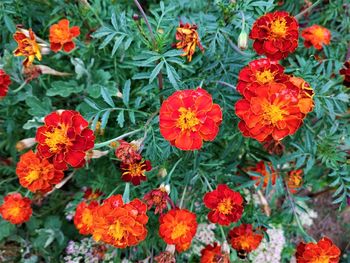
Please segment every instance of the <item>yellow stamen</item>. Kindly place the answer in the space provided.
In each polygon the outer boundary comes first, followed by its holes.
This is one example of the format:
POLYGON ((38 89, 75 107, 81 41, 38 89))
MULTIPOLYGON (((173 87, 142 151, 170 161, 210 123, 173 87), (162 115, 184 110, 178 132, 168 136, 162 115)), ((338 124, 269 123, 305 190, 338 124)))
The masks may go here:
POLYGON ((176 239, 182 236, 188 232, 189 228, 186 224, 182 223, 180 223, 176 225, 173 230, 171 236, 172 239, 176 239))
POLYGON ((9 214, 14 217, 16 217, 20 214, 21 210, 20 207, 16 206, 12 207, 9 209, 9 214))
POLYGON ((180 127, 182 131, 187 130, 194 130, 196 125, 200 123, 199 119, 196 117, 196 113, 190 110, 183 107, 180 107, 178 111, 181 113, 177 121, 177 125, 176 125, 179 129, 180 127))
POLYGON ((51 152, 54 153, 58 152, 67 146, 71 145, 71 143, 68 137, 67 136, 67 127, 63 126, 61 127, 57 127, 51 132, 47 132, 44 134, 46 137, 45 142, 49 147, 51 152))
POLYGON ((270 71, 271 70, 265 70, 261 72, 257 72, 255 76, 257 81, 261 84, 264 84, 269 83, 273 81, 274 81, 274 79, 275 73, 270 71))
POLYGON ((264 111, 263 115, 265 120, 270 122, 274 125, 275 125, 280 121, 284 119, 284 115, 286 115, 286 112, 279 107, 279 106, 266 102, 262 104, 263 111, 264 111))
POLYGON ((113 236, 114 239, 118 241, 122 239, 124 237, 124 233, 125 231, 123 227, 120 222, 121 221, 116 221, 115 224, 111 225, 109 228, 108 233, 113 236))
POLYGON ((226 215, 230 213, 232 208, 231 198, 227 198, 225 199, 219 203, 217 208, 219 212, 224 214, 226 215))
POLYGON ((35 181, 39 179, 40 175, 40 171, 36 170, 31 170, 33 171, 30 171, 26 177, 27 182, 30 184, 35 181))
POLYGON ((285 36, 287 32, 287 28, 286 21, 284 18, 279 18, 272 22, 271 27, 271 32, 274 37, 283 37, 285 36))

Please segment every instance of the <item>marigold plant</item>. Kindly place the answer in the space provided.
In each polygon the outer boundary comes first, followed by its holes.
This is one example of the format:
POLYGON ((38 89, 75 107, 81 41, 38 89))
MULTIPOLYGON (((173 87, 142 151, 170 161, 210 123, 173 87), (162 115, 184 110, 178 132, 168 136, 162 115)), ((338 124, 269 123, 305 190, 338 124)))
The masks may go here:
POLYGON ((21 197, 23 196, 19 193, 12 193, 14 194, 9 194, 5 196, 3 202, 0 207, 0 214, 3 218, 3 219, 12 223, 13 224, 21 224, 28 221, 30 218, 32 214, 31 201, 30 199, 26 197, 21 197))

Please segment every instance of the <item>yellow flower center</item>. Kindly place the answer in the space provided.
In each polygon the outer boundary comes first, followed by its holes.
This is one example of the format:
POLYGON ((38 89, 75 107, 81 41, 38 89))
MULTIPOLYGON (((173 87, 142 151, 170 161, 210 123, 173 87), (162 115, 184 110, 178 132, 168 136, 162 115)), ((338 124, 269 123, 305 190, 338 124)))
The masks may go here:
POLYGON ((330 261, 329 257, 327 256, 321 256, 316 259, 317 260, 312 261, 312 263, 329 263, 330 261))
POLYGON ((270 122, 274 125, 276 125, 278 121, 280 121, 284 119, 284 114, 285 116, 286 112, 276 105, 268 103, 264 103, 263 105, 262 103, 263 112, 264 110, 263 116, 265 120, 270 122))
POLYGON ((248 236, 243 236, 240 240, 240 245, 243 250, 249 250, 251 246, 251 244, 250 240, 248 236))
POLYGON ((133 163, 129 165, 129 169, 131 176, 139 176, 143 174, 142 162, 141 164, 139 163, 133 163))
POLYGON ((120 241, 124 236, 125 230, 123 226, 121 224, 119 220, 117 220, 114 224, 110 226, 108 232, 115 240, 120 241))
POLYGON ((18 217, 21 212, 21 211, 20 207, 16 206, 14 206, 9 209, 9 214, 14 217, 18 217))
POLYGON ((54 128, 55 129, 51 132, 46 132, 44 135, 46 136, 45 143, 49 146, 50 150, 52 153, 56 153, 60 151, 67 146, 70 146, 71 144, 70 140, 67 136, 67 127, 64 126, 60 127, 61 126, 54 128))
POLYGON ((257 72, 255 76, 257 81, 261 84, 264 84, 269 83, 273 81, 274 81, 274 79, 275 73, 270 71, 271 70, 265 70, 261 72, 257 72))
POLYGON ((93 222, 93 219, 92 214, 90 210, 87 209, 83 212, 82 217, 82 222, 83 224, 88 226, 92 226, 93 222))
POLYGON ((173 229, 171 236, 171 239, 176 239, 184 235, 188 232, 189 228, 188 225, 187 225, 183 223, 178 223, 173 229))
POLYGON ((271 27, 271 32, 274 37, 283 37, 285 36, 287 32, 287 28, 286 21, 284 18, 279 18, 272 22, 271 27))
POLYGON ((316 28, 313 32, 314 36, 315 36, 319 39, 323 39, 325 35, 324 32, 325 31, 321 28, 316 28))
POLYGON ((177 125, 176 125, 179 129, 180 127, 182 131, 187 130, 194 130, 194 127, 201 122, 199 120, 196 116, 196 113, 190 110, 183 107, 180 107, 178 111, 181 113, 177 121, 177 125))
POLYGON ((230 213, 232 208, 231 198, 227 198, 225 199, 219 203, 217 208, 219 212, 224 214, 226 215, 230 213))
POLYGON ((30 184, 35 181, 39 179, 40 175, 40 171, 36 170, 31 170, 33 171, 30 171, 26 177, 27 182, 30 184))
POLYGON ((54 29, 54 34, 55 40, 57 40, 61 42, 61 43, 65 43, 68 39, 69 41, 70 35, 70 31, 64 28, 65 29, 58 27, 54 29))

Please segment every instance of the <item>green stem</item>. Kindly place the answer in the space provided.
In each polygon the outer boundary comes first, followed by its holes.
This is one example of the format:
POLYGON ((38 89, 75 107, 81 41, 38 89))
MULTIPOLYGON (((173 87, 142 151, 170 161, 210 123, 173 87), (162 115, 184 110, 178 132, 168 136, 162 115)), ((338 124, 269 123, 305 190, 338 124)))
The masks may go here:
POLYGON ((223 244, 226 240, 226 236, 222 226, 220 225, 219 224, 220 231, 223 239, 223 244))
POLYGON ((297 20, 301 18, 304 14, 308 12, 315 7, 320 3, 321 3, 321 0, 319 0, 317 1, 309 7, 301 12, 295 16, 295 20, 296 18, 297 20))
POLYGON ((123 195, 123 199, 124 203, 129 203, 130 201, 130 183, 126 183, 123 195))
POLYGON ((16 93, 23 89, 25 87, 27 83, 25 80, 18 88, 12 91, 14 93, 16 93))
POLYGON ((177 166, 182 160, 182 158, 180 158, 174 165, 172 169, 169 173, 166 181, 166 184, 169 184, 171 177, 177 166))
POLYGON ((213 189, 210 184, 206 177, 203 173, 200 172, 200 174, 204 180, 206 184, 210 190, 211 191, 213 191, 213 189))
POLYGON ((183 191, 181 199, 179 206, 180 210, 182 207, 183 203, 187 188, 187 185, 186 185, 183 191))
POLYGON ((138 131, 142 131, 142 129, 138 129, 133 131, 132 131, 119 136, 110 140, 96 144, 95 143, 94 149, 98 149, 108 145, 112 142, 122 139, 126 137, 134 134, 140 132, 138 131))

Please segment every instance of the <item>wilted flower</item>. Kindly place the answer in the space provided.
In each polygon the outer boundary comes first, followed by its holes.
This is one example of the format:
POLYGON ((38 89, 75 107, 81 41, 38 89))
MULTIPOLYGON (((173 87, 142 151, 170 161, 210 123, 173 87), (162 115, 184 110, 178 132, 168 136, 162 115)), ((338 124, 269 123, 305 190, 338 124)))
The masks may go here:
POLYGON ((316 49, 321 50, 323 47, 323 45, 329 45, 330 43, 331 36, 331 32, 326 28, 319 25, 313 25, 309 27, 304 29, 301 34, 304 39, 304 46, 309 49, 312 45, 316 49))
POLYGON ((3 218, 4 220, 8 221, 13 224, 21 224, 25 222, 29 221, 30 218, 32 214, 31 201, 30 199, 26 197, 21 197, 23 196, 19 193, 15 193, 11 194, 8 194, 8 195, 4 197, 4 201, 0 207, 0 214, 3 218))
POLYGON ((135 144, 129 143, 123 140, 119 140, 118 142, 119 144, 116 149, 115 151, 115 155, 122 163, 126 164, 130 164, 141 160, 142 158, 141 154, 138 153, 138 150, 135 144))
POLYGON ((289 189, 291 193, 296 193, 299 187, 300 188, 302 186, 303 182, 303 170, 299 169, 298 170, 294 170, 289 172, 287 178, 287 184, 289 189))
POLYGON ((58 22, 58 23, 51 26, 50 29, 50 37, 49 35, 50 43, 50 47, 52 51, 56 52, 61 51, 62 47, 65 52, 69 52, 75 48, 75 43, 73 42, 73 38, 75 38, 80 35, 80 29, 78 26, 74 26, 70 28, 69 27, 69 22, 67 19, 63 19, 58 22))
POLYGON ((41 75, 45 75, 62 76, 67 76, 71 75, 71 73, 61 72, 55 70, 47 66, 43 65, 33 65, 33 64, 27 67, 24 67, 22 71, 26 78, 25 81, 28 83, 33 80, 37 78, 41 75))
POLYGON ((17 151, 22 151, 26 149, 30 148, 36 144, 36 142, 35 138, 26 138, 21 140, 16 143, 16 147, 17 151))
POLYGON ((339 72, 341 75, 344 75, 344 78, 343 85, 347 87, 350 87, 350 60, 346 62, 345 61, 344 66, 339 72))
POLYGON ((92 200, 96 200, 103 195, 105 194, 101 191, 97 189, 95 190, 91 189, 93 188, 88 188, 84 191, 84 195, 83 198, 89 201, 92 200))
POLYGON ((269 181, 271 181, 271 184, 274 185, 276 181, 277 175, 276 171, 274 169, 270 163, 268 165, 269 171, 267 168, 264 162, 265 161, 261 161, 257 163, 255 167, 248 167, 245 171, 257 173, 261 175, 262 176, 251 176, 252 181, 253 180, 256 180, 256 185, 259 186, 261 181, 263 182, 263 187, 265 187, 267 186, 269 181))
POLYGON ((122 179, 126 182, 130 182, 134 185, 139 185, 141 181, 146 181, 147 179, 145 172, 150 171, 152 168, 151 164, 149 160, 139 160, 129 164, 123 163, 121 163, 122 179))
POLYGON ((158 255, 154 257, 155 262, 160 263, 176 263, 175 255, 172 253, 168 251, 163 251, 165 252, 162 252, 158 255))
POLYGON ((168 199, 168 194, 165 189, 159 188, 158 189, 154 189, 144 195, 144 200, 146 203, 149 210, 154 206, 155 208, 155 214, 159 214, 158 213, 162 214, 164 209, 168 208, 167 207, 168 199))
POLYGON ((7 94, 9 85, 11 84, 11 80, 9 75, 5 73, 5 71, 1 69, 0 70, 0 100, 3 96, 4 98, 7 94))

